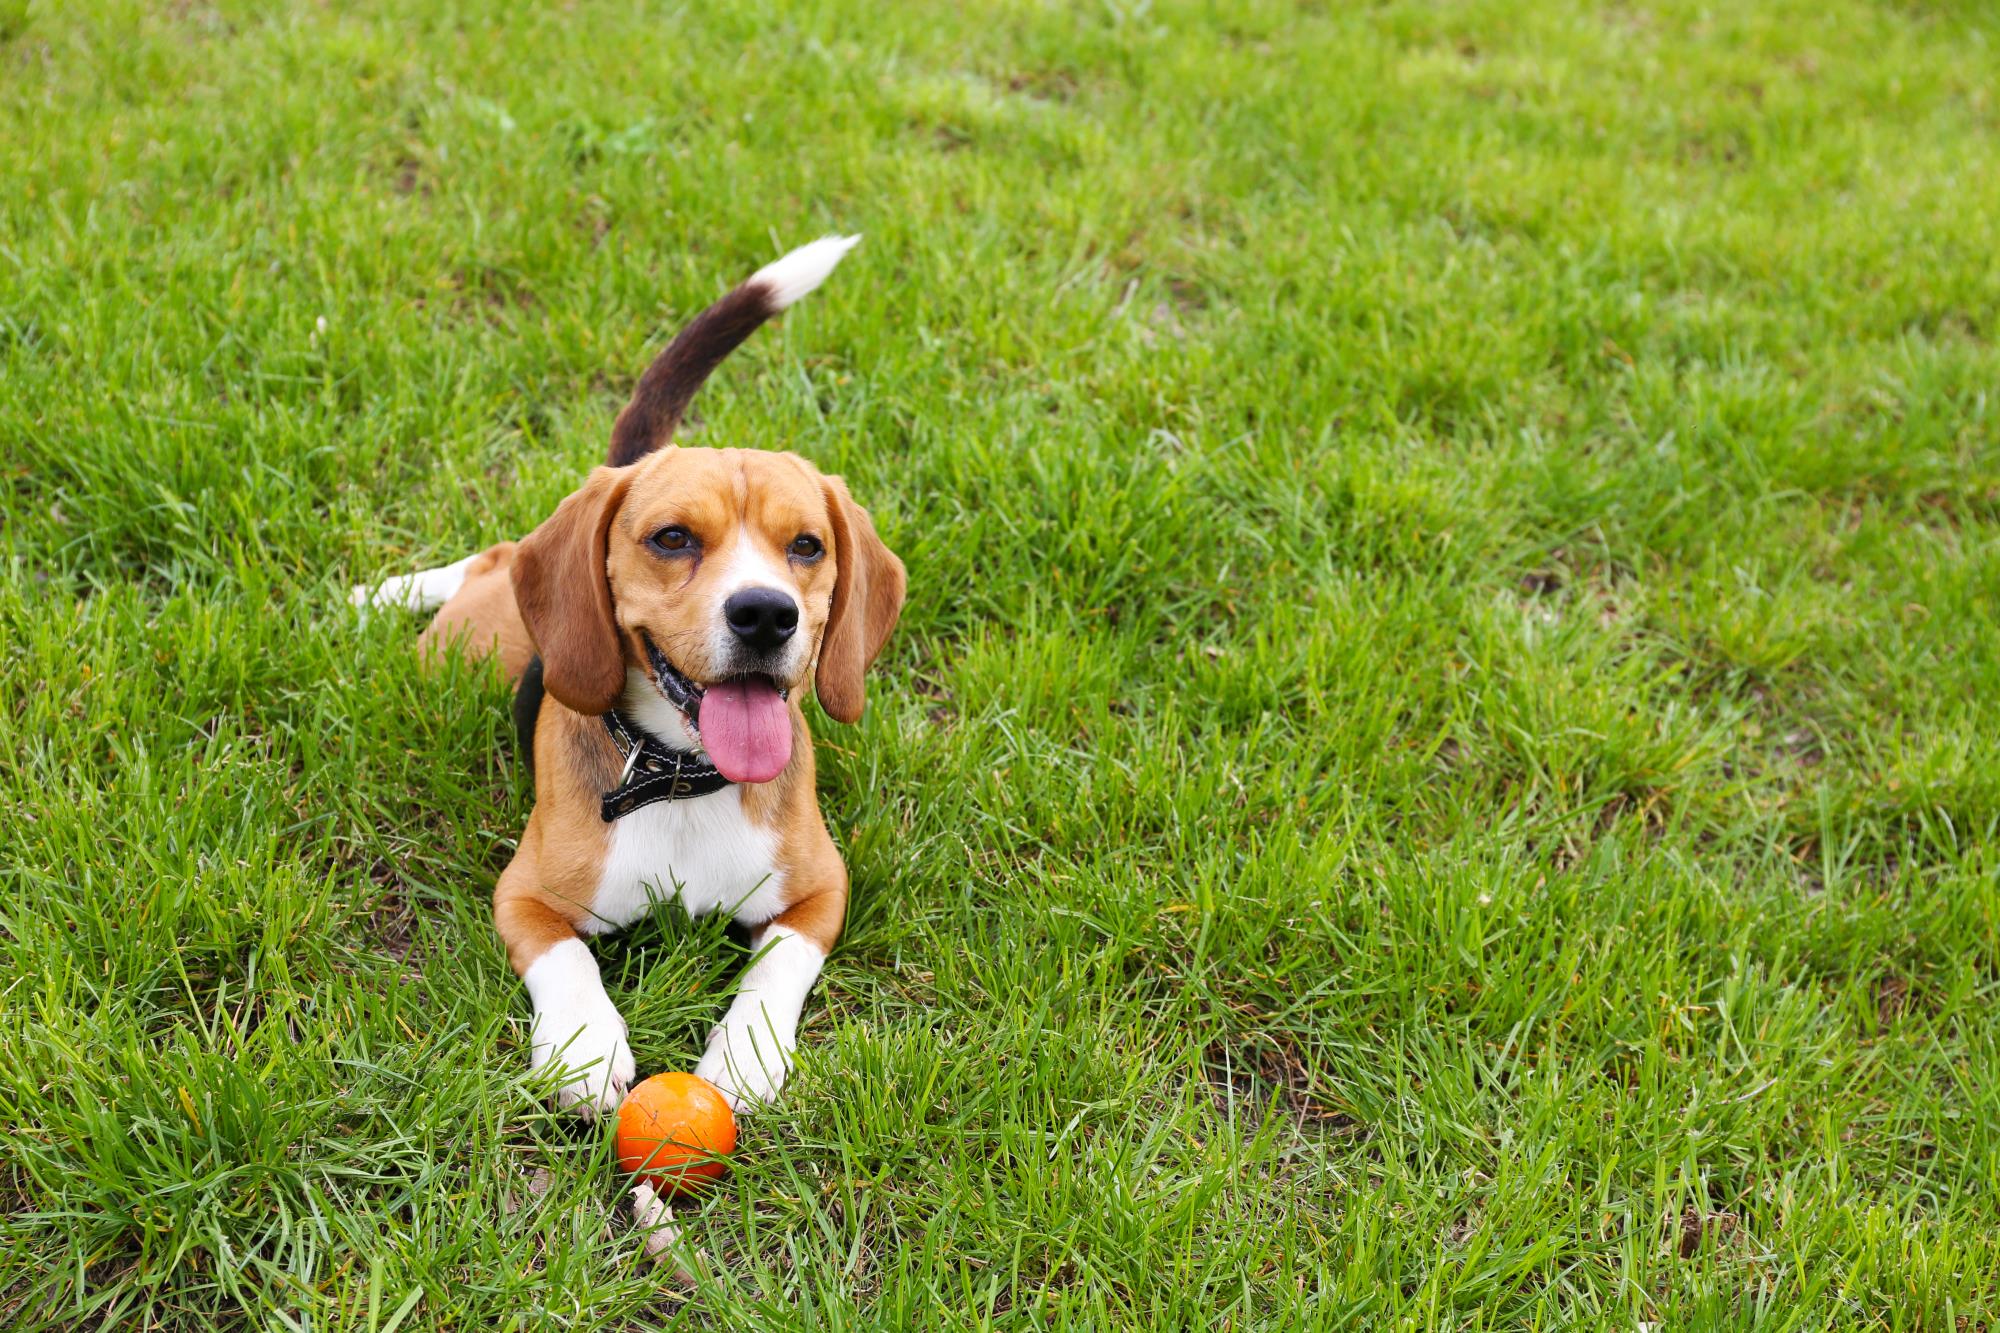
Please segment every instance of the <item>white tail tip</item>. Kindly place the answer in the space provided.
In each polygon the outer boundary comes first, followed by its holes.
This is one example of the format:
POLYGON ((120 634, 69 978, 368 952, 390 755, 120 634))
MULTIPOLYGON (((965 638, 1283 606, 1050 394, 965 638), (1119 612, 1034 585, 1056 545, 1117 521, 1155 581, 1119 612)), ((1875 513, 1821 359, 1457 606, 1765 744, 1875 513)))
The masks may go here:
POLYGON ((783 310, 816 289, 832 271, 844 255, 860 241, 860 235, 823 237, 791 251, 757 271, 748 281, 765 285, 774 309, 783 310))

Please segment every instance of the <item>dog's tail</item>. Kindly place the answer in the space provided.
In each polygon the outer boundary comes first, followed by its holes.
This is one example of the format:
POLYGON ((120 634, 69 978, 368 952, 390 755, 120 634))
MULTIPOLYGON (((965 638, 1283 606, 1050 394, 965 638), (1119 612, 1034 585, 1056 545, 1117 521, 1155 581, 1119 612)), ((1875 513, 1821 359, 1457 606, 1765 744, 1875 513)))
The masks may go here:
POLYGON ((701 313, 678 334, 641 377, 633 397, 614 425, 608 459, 611 466, 624 466, 669 443, 691 399, 718 364, 762 324, 818 287, 860 237, 827 236, 794 250, 762 268, 701 313))

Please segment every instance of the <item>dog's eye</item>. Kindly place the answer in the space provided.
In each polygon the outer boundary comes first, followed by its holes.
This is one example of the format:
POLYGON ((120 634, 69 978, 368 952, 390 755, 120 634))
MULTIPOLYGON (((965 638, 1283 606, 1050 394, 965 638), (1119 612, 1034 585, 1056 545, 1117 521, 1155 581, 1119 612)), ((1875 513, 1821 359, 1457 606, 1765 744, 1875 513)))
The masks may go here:
POLYGON ((818 538, 809 534, 801 534, 793 540, 789 548, 789 555, 794 558, 807 561, 817 559, 823 552, 823 544, 818 538))
POLYGON ((677 552, 692 548, 695 543, 691 534, 683 527, 676 525, 670 525, 655 532, 649 539, 650 543, 662 551, 677 552))

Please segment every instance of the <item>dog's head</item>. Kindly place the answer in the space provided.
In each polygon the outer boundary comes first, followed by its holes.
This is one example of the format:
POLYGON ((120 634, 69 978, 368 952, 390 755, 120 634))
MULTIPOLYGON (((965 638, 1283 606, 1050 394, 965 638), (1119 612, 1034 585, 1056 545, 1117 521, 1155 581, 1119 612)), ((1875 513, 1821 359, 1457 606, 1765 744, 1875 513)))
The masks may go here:
POLYGON ((612 466, 601 467, 518 547, 511 571, 517 604, 542 656, 546 692, 579 713, 600 714, 621 706, 641 717, 680 721, 725 777, 738 782, 768 782, 788 765, 793 742, 788 696, 811 680, 827 714, 845 723, 858 720, 864 705, 864 674, 895 626, 905 594, 905 571, 841 481, 793 454, 753 450, 663 447, 695 386, 757 324, 812 288, 838 258, 843 244, 801 288, 796 263, 812 245, 767 268, 698 317, 648 371, 613 435, 612 466))
POLYGON ((791 758, 792 731, 786 698, 811 680, 826 713, 843 722, 857 721, 864 705, 864 674, 894 628, 904 598, 905 572, 839 478, 823 475, 798 456, 749 450, 669 448, 626 467, 601 467, 518 547, 512 572, 517 603, 542 656, 546 691, 576 711, 597 715, 622 705, 646 716, 649 691, 679 712, 723 775, 739 783, 769 781, 791 758))

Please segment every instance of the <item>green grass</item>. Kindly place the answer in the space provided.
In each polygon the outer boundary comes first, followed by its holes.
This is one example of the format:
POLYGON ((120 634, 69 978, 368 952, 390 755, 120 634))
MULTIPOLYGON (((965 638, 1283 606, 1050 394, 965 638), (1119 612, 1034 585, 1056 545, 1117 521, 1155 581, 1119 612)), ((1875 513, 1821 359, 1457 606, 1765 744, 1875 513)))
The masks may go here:
MULTIPOLYGON (((135 4, 0 0, 0 1321, 10 1328, 1234 1327, 1985 1328, 2000 1319, 2000 48, 1979 3, 1304 4, 903 5, 135 4), (868 237, 822 292, 740 352, 703 396, 696 442, 794 448, 847 478, 912 571, 912 600, 858 729, 820 724, 823 801, 856 881, 850 929, 809 1009, 801 1071, 695 1224, 716 1268, 689 1289, 640 1264, 603 1136, 543 1106, 525 1076, 526 1003, 488 924, 488 893, 530 806, 497 682, 474 669, 421 678, 409 618, 346 614, 347 584, 446 560, 535 525, 600 457, 622 393, 677 323, 779 250, 835 228, 868 237)), ((744 952, 715 926, 667 913, 598 950, 644 1070, 690 1067, 744 952)))

